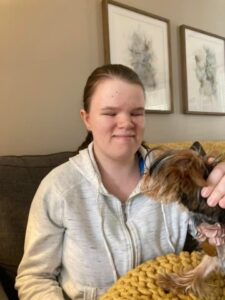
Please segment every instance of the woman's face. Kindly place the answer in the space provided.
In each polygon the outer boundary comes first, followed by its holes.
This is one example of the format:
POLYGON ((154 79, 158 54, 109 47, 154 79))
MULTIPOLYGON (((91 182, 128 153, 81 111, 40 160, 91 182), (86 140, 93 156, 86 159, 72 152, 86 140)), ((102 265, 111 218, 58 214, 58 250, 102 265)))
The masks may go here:
POLYGON ((91 99, 90 109, 88 113, 81 109, 81 116, 88 130, 92 132, 94 143, 94 151, 97 158, 102 159, 104 156, 116 160, 127 160, 132 158, 138 149, 143 139, 145 119, 144 104, 144 93, 142 89, 139 85, 129 83, 120 79, 107 79, 99 83, 91 99))

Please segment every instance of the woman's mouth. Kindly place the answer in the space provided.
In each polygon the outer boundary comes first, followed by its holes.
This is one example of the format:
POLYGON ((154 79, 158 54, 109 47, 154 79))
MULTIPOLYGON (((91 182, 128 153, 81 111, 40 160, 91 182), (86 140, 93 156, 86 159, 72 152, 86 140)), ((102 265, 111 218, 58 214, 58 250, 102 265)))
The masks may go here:
POLYGON ((115 138, 122 139, 128 139, 133 138, 136 136, 133 134, 120 134, 118 135, 114 135, 111 137, 115 138))

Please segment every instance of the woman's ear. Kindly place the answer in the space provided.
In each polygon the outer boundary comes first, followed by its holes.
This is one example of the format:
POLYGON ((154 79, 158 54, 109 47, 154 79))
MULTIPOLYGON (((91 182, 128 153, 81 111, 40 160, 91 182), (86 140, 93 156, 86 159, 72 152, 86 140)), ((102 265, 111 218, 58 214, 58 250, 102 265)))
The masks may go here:
POLYGON ((87 130, 90 131, 91 131, 91 127, 89 123, 89 114, 83 109, 81 109, 80 112, 80 116, 83 121, 85 125, 87 130))

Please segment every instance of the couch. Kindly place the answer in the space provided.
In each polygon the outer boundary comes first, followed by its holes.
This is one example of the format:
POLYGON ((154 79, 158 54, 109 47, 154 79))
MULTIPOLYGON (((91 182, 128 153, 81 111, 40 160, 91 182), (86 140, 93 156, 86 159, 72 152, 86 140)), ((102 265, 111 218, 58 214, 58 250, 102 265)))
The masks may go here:
MULTIPOLYGON (((15 278, 18 265, 22 257, 25 232, 29 209, 32 199, 39 184, 43 177, 55 167, 68 160, 68 158, 74 155, 74 152, 64 152, 60 153, 45 155, 8 156, 0 156, 0 241, 0 300, 6 300, 4 299, 14 300, 18 299, 14 286, 15 278)), ((225 152, 225 141, 220 142, 216 141, 217 142, 201 142, 207 152, 212 152, 216 151, 221 152, 225 152)), ((192 142, 180 142, 178 143, 168 143, 167 146, 173 148, 181 148, 190 146, 192 142)), ((155 146, 155 144, 150 144, 150 146, 155 146)))
POLYGON ((0 241, 1 239, 0 248, 0 300, 6 300, 4 299, 14 300, 18 299, 16 291, 14 289, 15 278, 18 265, 22 257, 25 232, 31 201, 40 182, 44 176, 57 166, 68 160, 68 158, 74 155, 74 152, 64 152, 60 153, 47 155, 17 156, 1 156, 0 159, 0 241))

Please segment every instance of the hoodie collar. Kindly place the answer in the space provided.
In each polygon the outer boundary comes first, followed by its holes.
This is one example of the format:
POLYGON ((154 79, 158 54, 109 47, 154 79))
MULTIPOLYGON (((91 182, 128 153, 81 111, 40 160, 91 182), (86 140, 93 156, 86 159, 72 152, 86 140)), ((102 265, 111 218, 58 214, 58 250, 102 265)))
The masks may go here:
POLYGON ((84 177, 102 193, 104 194, 108 194, 108 193, 103 184, 101 179, 101 175, 97 166, 97 164, 94 157, 93 150, 93 142, 91 142, 88 146, 88 147, 80 151, 79 154, 71 158, 70 159, 71 162, 75 167, 82 175, 84 177))
MULTIPOLYGON (((93 142, 91 142, 88 147, 80 151, 79 154, 71 158, 70 159, 70 160, 78 171, 93 185, 102 193, 107 195, 109 194, 103 184, 101 179, 101 175, 98 168, 96 161, 94 157, 93 148, 93 142)), ((139 151, 141 157, 143 158, 144 162, 144 173, 149 164, 149 157, 146 158, 147 150, 142 146, 141 145, 138 151, 139 151)), ((131 197, 132 197, 140 193, 140 191, 141 179, 130 196, 131 197)))

